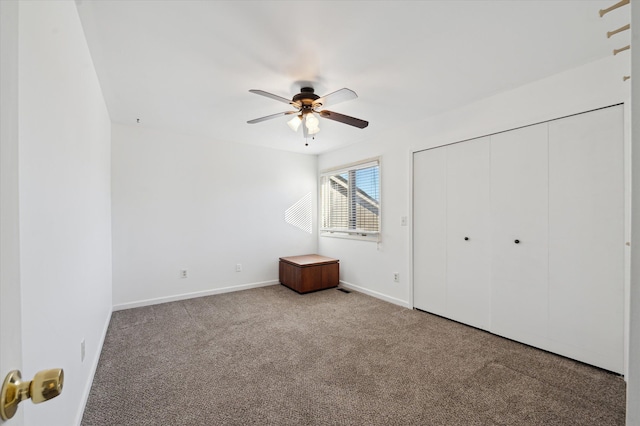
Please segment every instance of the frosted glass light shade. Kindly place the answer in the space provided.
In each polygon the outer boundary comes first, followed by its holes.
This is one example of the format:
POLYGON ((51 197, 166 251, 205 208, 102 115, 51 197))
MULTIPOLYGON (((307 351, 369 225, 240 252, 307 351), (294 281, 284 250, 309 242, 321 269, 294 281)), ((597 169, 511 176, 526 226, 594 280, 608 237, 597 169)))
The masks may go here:
POLYGON ((319 121, 315 116, 313 113, 310 113, 306 114, 306 124, 308 129, 310 130, 314 128, 318 127, 319 121))
POLYGON ((299 127, 302 122, 302 120, 301 116, 297 115, 287 122, 288 125, 294 132, 298 130, 299 127))

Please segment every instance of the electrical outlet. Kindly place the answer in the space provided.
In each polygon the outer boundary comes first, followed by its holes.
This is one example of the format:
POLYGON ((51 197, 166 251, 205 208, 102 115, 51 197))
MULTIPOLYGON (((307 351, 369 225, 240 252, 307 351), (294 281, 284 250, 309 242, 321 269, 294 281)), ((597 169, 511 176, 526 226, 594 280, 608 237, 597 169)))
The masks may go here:
POLYGON ((188 276, 188 271, 185 269, 184 269, 180 271, 180 278, 187 278, 188 276))
POLYGON ((399 273, 398 272, 394 272, 393 274, 393 278, 394 282, 399 283, 400 279, 399 273))
POLYGON ((82 339, 80 343, 80 347, 81 361, 82 363, 84 361, 86 352, 85 347, 85 339, 82 339))
POLYGON ((238 263, 237 265, 236 263, 236 272, 242 272, 242 264, 238 263))

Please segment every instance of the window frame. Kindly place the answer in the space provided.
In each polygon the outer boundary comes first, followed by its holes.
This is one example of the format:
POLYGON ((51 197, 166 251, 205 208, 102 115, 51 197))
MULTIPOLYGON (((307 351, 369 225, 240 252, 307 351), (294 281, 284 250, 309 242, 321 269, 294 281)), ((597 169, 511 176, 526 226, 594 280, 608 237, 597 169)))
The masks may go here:
MULTIPOLYGON (((342 238, 377 242, 381 242, 382 228, 382 166, 381 157, 374 157, 363 160, 323 170, 319 174, 319 216, 320 218, 319 235, 325 237, 342 238), (377 218, 378 224, 378 231, 369 231, 360 229, 328 228, 324 227, 325 179, 331 176, 337 175, 371 167, 377 166, 378 170, 378 214, 377 218)), ((349 220, 354 219, 349 212, 349 220)))

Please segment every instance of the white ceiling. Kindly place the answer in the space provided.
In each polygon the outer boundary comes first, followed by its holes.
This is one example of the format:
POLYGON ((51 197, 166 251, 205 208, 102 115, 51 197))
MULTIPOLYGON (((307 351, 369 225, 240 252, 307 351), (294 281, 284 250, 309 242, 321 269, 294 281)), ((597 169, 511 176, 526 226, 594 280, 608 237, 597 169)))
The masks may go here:
POLYGON ((229 141, 315 154, 369 139, 373 135, 418 118, 433 115, 610 55, 613 48, 628 44, 629 38, 625 33, 608 40, 605 33, 629 22, 629 6, 600 18, 597 11, 616 2, 612 1, 254 1, 76 0, 78 10, 113 122, 134 124, 139 117, 141 125, 183 133, 211 137, 213 141, 229 141), (247 92, 257 88, 288 98, 299 92, 302 82, 311 82, 319 96, 346 87, 358 92, 358 99, 331 106, 331 110, 370 121, 369 127, 363 130, 321 118, 319 135, 305 147, 301 129, 295 134, 286 126, 286 117, 249 125, 247 120, 291 109, 282 103, 247 92))

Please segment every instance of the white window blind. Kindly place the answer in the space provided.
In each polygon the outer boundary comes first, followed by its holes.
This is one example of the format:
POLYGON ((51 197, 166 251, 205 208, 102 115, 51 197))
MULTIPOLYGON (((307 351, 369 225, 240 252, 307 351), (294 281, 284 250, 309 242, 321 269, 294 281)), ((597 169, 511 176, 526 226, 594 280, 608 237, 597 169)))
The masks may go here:
POLYGON ((380 230, 380 183, 379 160, 374 160, 343 167, 322 173, 321 178, 321 207, 322 225, 321 230, 325 235, 334 233, 344 235, 378 237, 380 230))

